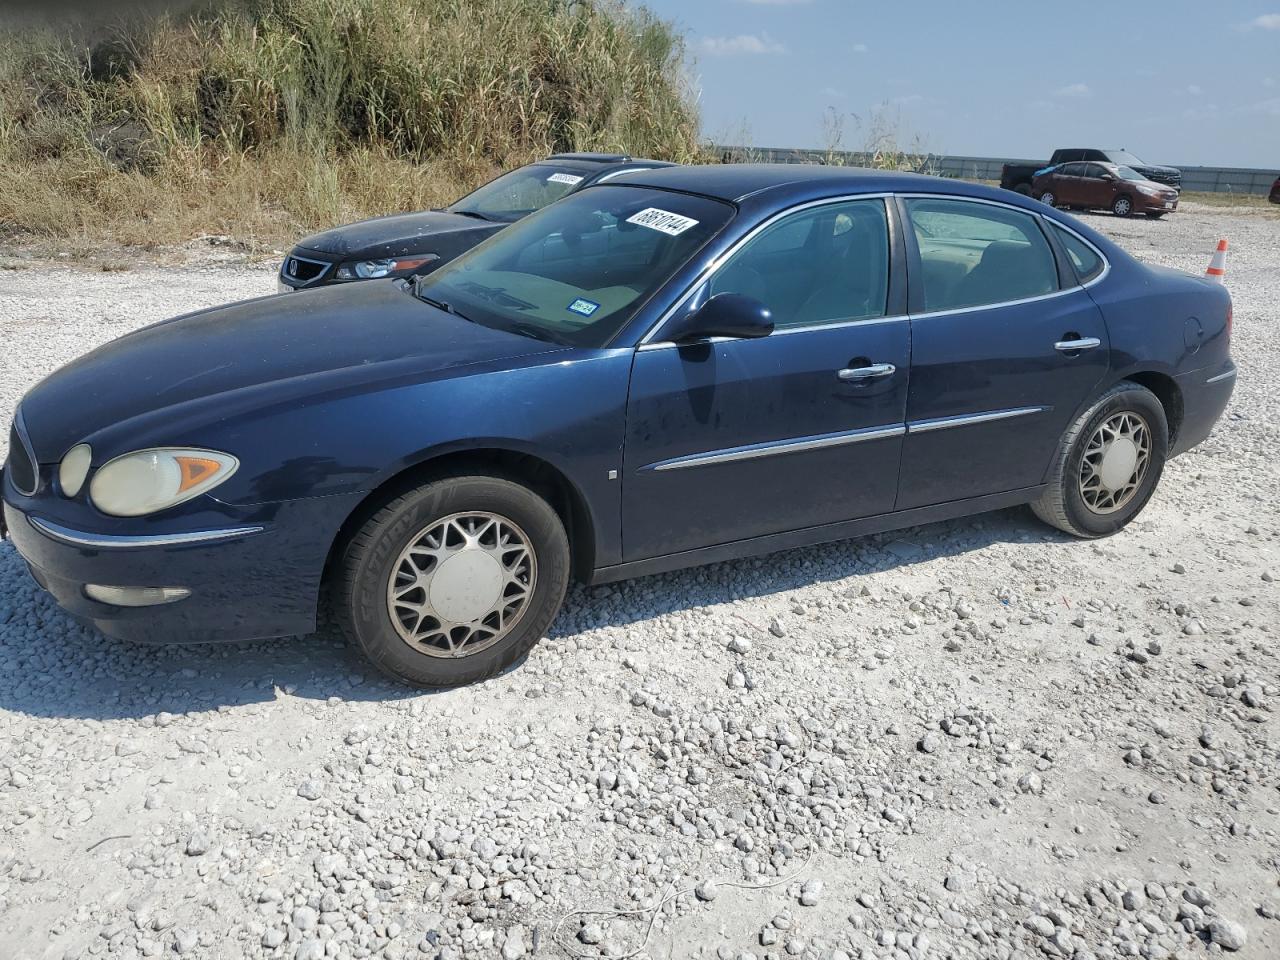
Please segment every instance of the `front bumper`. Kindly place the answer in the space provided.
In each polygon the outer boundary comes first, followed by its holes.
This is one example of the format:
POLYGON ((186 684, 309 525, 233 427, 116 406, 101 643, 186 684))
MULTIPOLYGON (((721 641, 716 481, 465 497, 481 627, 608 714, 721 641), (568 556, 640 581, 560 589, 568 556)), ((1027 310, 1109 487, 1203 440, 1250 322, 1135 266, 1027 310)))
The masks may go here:
POLYGON ((50 517, 50 504, 22 498, 6 483, 3 514, 10 538, 36 580, 66 612, 112 637, 146 643, 181 643, 235 641, 304 634, 314 632, 322 577, 330 545, 353 500, 345 496, 293 501, 239 509, 243 516, 225 517, 221 522, 157 532, 151 524, 144 533, 86 531, 93 518, 81 516, 74 527, 65 507, 50 517), (89 583, 120 587, 182 587, 192 591, 186 599, 157 606, 124 607, 98 602, 85 595, 89 583))

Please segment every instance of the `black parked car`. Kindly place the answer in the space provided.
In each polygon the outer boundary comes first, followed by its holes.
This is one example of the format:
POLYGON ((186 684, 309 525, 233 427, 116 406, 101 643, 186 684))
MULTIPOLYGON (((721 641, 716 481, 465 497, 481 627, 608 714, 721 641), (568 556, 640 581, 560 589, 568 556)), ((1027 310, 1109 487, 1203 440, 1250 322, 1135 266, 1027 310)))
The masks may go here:
POLYGON ((331 229, 302 239, 282 262, 278 289, 283 292, 353 281, 429 273, 462 254, 502 228, 579 189, 626 173, 673 165, 662 161, 635 159, 625 155, 596 153, 565 153, 510 171, 444 209, 386 216, 331 229))
POLYGON ((1151 181, 1181 190, 1181 170, 1170 166, 1147 164, 1125 149, 1071 148, 1060 148, 1055 150, 1048 162, 1041 164, 1010 163, 1003 165, 1000 186, 1028 196, 1032 196, 1034 176, 1048 168, 1071 162, 1090 162, 1114 164, 1130 168, 1151 181))

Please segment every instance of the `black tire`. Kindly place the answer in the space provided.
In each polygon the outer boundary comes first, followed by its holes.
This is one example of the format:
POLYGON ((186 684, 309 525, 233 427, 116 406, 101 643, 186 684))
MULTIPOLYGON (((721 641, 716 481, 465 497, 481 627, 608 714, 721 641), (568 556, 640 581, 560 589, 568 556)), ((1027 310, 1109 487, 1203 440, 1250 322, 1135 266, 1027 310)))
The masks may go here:
POLYGON ((1038 200, 1052 207, 1056 205, 1056 195, 1051 191, 1044 191, 1039 195, 1038 200))
POLYGON ((1045 523, 1081 538, 1096 538, 1111 535, 1124 527, 1145 507, 1159 482, 1167 455, 1168 441, 1168 425, 1164 409, 1159 400, 1148 389, 1129 381, 1122 381, 1108 390, 1066 430, 1062 438, 1049 471, 1047 487, 1039 500, 1031 504, 1033 511, 1045 523), (1090 508, 1081 491, 1081 472, 1088 442, 1101 425, 1123 411, 1139 414, 1149 428, 1151 449, 1145 472, 1130 499, 1114 512, 1100 513, 1090 508))
POLYGON ((1161 211, 1150 211, 1146 213, 1147 217, 1151 219, 1158 220, 1165 216, 1165 212, 1161 211))
POLYGON ((1123 194, 1116 197, 1111 206, 1112 213, 1116 216, 1121 217, 1127 217, 1131 215, 1133 211, 1133 204, 1131 198, 1123 194))
POLYGON ((447 687, 477 682, 498 674, 527 653, 547 631, 560 609, 571 574, 570 549, 562 520, 548 502, 526 486, 498 476, 445 476, 391 500, 368 519, 347 545, 332 588, 332 606, 344 633, 380 671, 400 681, 420 687, 447 687), (435 523, 473 511, 491 514, 517 525, 528 541, 536 564, 533 588, 512 627, 498 639, 470 655, 451 657, 426 654, 401 637, 389 608, 388 589, 405 549, 435 523))
POLYGON ((1030 197, 1032 194, 1032 186, 1027 183, 1020 183, 1013 188, 1014 192, 1030 197))

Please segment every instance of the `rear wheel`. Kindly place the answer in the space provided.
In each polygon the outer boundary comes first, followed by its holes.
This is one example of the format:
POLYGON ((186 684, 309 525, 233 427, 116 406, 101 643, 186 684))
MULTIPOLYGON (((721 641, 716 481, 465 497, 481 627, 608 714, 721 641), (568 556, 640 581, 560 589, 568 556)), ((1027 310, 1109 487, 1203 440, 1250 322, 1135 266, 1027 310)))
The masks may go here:
POLYGON ((1032 188, 1030 184, 1025 183, 1021 183, 1013 188, 1015 192, 1028 197, 1032 195, 1032 188))
POLYGON ((1109 390, 1065 431, 1049 473, 1047 489, 1031 508, 1042 521, 1078 537, 1093 538, 1109 535, 1123 528, 1145 507, 1160 479, 1167 454, 1168 428, 1164 410, 1159 400, 1145 388, 1126 380, 1109 390))
POLYGON ((1119 217, 1127 217, 1131 215, 1133 208, 1131 199, 1127 196, 1121 195, 1114 200, 1111 208, 1113 213, 1119 217))
POLYGON ((1056 205, 1056 195, 1051 191, 1044 191, 1039 197, 1040 202, 1052 207, 1056 205))
POLYGON ((562 522, 550 505, 526 486, 495 476, 449 477, 427 484, 391 501, 366 522, 347 547, 336 587, 336 611, 344 632, 380 670, 404 682, 425 687, 443 687, 475 682, 493 676, 523 656, 547 630, 562 604, 570 573, 569 547, 562 522))

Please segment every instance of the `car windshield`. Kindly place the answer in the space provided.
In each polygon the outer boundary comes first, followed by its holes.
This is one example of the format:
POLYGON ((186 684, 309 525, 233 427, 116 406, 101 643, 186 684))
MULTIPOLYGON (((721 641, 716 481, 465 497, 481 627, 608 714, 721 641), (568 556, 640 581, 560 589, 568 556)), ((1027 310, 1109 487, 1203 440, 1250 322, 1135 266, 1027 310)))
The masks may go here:
POLYGON ((1142 161, 1130 152, 1122 150, 1106 151, 1106 153, 1111 162, 1122 165, 1143 165, 1142 161))
POLYGON ((1121 179, 1135 181, 1144 181, 1148 179, 1131 168, 1123 165, 1117 165, 1113 169, 1121 179))
POLYGON ((446 209, 451 213, 467 214, 501 222, 513 222, 534 212, 563 197, 580 185, 597 168, 590 164, 565 162, 543 162, 522 167, 501 176, 459 200, 446 209))
POLYGON ((463 256, 419 281, 416 294, 483 325, 556 342, 589 347, 604 346, 635 314, 648 298, 735 215, 732 205, 707 198, 636 187, 609 185, 582 190, 498 233, 463 256))

